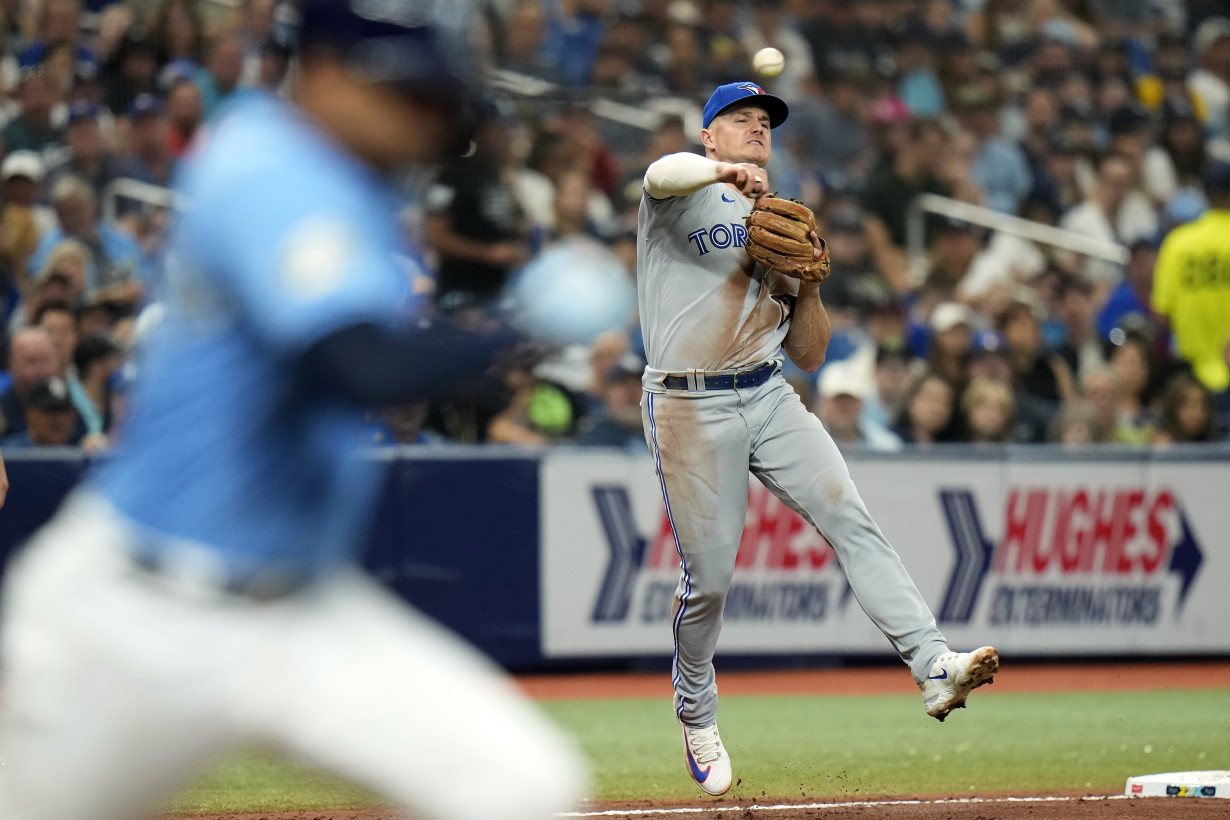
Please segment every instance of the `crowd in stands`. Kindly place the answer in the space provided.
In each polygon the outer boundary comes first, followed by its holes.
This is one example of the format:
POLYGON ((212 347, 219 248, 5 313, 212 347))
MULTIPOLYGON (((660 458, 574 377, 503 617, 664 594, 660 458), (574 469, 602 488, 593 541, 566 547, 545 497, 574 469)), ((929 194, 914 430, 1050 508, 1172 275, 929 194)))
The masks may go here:
MULTIPOLYGON (((405 186, 406 269, 421 308, 468 322, 499 306, 507 284, 549 249, 617 263, 635 278, 636 216, 644 170, 659 155, 699 149, 699 108, 718 83, 755 79, 791 105, 790 119, 775 132, 770 177, 777 192, 813 206, 832 257, 834 273, 821 292, 835 328, 826 363, 816 375, 786 365, 788 378, 842 446, 887 450, 943 442, 1159 445, 1224 440, 1230 421, 1230 73, 1230 21, 1223 1, 1179 0, 488 0, 481 32, 496 90, 468 154, 405 186), (1080 255, 1008 231, 930 214, 912 245, 909 203, 926 192, 1098 240, 1119 254, 1080 255), (783 51, 787 69, 774 79, 756 78, 749 56, 767 44, 783 51), (1202 270, 1162 274, 1179 245, 1205 253, 1202 270)), ((294 74, 286 0, 245 0, 236 6, 201 0, 0 0, 0 305, 5 321, 0 374, 0 447, 76 444, 98 453, 114 443, 136 342, 162 280, 168 207, 114 187, 119 179, 163 188, 228 98, 255 89, 286 94, 294 74)), ((493 442, 616 446, 642 452, 639 375, 644 363, 635 316, 582 346, 512 350, 499 374, 442 400, 372 413, 372 443, 493 442)))

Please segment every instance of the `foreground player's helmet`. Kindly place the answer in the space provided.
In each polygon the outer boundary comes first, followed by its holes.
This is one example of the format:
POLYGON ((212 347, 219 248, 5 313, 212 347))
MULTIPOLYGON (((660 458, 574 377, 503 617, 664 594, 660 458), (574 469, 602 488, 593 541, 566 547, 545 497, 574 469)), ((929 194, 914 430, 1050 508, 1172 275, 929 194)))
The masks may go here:
POLYGON ((471 40, 474 31, 472 3, 462 0, 300 0, 297 38, 299 49, 323 48, 335 51, 349 68, 371 81, 388 84, 414 96, 452 101, 465 108, 477 91, 480 74, 476 52, 471 40))

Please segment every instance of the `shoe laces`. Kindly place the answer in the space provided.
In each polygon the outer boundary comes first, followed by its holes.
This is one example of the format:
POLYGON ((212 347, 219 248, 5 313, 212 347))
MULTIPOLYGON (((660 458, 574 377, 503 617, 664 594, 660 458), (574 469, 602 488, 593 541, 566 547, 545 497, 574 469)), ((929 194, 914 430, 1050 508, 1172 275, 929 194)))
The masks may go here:
POLYGON ((690 749, 695 760, 699 763, 706 763, 718 759, 720 755, 721 743, 716 725, 700 728, 687 727, 686 732, 690 749))

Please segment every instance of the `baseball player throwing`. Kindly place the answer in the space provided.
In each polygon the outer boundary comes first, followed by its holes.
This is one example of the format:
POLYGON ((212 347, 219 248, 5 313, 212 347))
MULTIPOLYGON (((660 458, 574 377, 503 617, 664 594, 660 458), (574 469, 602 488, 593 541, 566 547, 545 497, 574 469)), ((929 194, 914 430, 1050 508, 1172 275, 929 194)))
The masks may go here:
POLYGON ((461 1, 304 0, 298 82, 293 103, 255 92, 234 101, 180 180, 188 206, 175 229, 164 320, 147 341, 121 449, 88 478, 15 561, 6 580, 3 617, 4 706, 0 814, 5 820, 126 820, 147 815, 196 769, 239 743, 274 745, 295 759, 371 787, 429 818, 540 820, 574 805, 585 785, 579 754, 491 663, 433 622, 399 603, 353 566, 380 483, 376 465, 355 452, 366 431, 363 407, 429 395, 460 372, 481 371, 497 354, 498 340, 419 326, 405 310, 410 285, 397 262, 397 197, 386 175, 405 164, 432 161, 460 148, 459 117, 474 83, 461 1))
MULTIPOLYGON (((644 425, 682 564, 674 611, 673 686, 689 772, 704 792, 720 796, 732 786, 732 768, 717 728, 718 692, 712 663, 747 507, 749 470, 773 493, 810 523, 833 545, 859 604, 895 647, 921 689, 927 713, 941 720, 964 704, 972 689, 991 681, 998 668, 998 653, 988 646, 967 654, 950 651, 926 604, 900 560, 870 516, 831 437, 781 375, 782 350, 803 369, 814 372, 823 361, 831 330, 817 283, 807 283, 750 259, 744 218, 771 189, 765 167, 770 158, 772 129, 788 118, 787 103, 747 81, 718 87, 704 108, 701 139, 706 155, 676 154, 660 158, 646 170, 638 224, 639 305, 648 363, 644 376, 644 425)), ((809 234, 816 260, 823 256, 823 244, 814 231, 809 234)))

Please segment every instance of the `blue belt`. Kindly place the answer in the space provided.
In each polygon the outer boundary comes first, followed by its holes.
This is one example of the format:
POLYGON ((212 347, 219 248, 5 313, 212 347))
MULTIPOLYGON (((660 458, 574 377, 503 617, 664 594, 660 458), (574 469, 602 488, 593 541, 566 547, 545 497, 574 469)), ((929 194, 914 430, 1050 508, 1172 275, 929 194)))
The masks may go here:
POLYGON ((661 383, 665 389, 698 392, 713 390, 725 390, 754 387, 762 385, 776 372, 779 364, 775 361, 770 361, 753 368, 732 373, 716 374, 706 374, 701 371, 694 375, 674 373, 664 376, 661 383))

